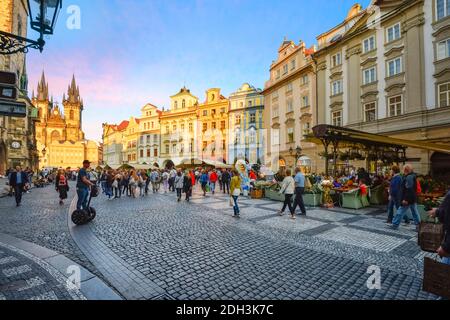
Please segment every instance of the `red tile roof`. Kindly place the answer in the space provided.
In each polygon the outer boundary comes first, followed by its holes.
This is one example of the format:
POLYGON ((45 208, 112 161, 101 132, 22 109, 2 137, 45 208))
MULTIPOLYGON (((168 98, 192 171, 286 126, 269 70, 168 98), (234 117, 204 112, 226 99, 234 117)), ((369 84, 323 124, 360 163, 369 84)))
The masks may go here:
POLYGON ((125 120, 126 121, 122 121, 117 127, 117 130, 121 131, 126 129, 128 127, 129 123, 129 121, 125 120))

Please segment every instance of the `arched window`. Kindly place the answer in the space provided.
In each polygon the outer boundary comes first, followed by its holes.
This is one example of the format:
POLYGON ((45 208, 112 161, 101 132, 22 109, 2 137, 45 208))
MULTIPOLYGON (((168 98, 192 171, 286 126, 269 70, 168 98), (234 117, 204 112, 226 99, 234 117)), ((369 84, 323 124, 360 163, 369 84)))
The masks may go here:
POLYGON ((185 99, 183 99, 182 102, 182 108, 185 108, 186 104, 185 99))
POLYGON ((74 111, 72 110, 70 110, 69 120, 70 118, 70 120, 74 120, 74 111))

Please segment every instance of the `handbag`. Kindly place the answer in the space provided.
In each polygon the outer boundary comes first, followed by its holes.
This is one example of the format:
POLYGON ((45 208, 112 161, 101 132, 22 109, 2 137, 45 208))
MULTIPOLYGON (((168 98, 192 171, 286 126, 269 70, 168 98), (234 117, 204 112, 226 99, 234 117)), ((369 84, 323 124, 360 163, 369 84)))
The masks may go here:
POLYGON ((114 188, 118 188, 118 181, 116 180, 115 179, 113 183, 112 184, 113 189, 114 188))
POLYGON ((233 199, 230 197, 229 200, 229 205, 230 207, 234 207, 233 199))
POLYGON ((442 263, 426 256, 424 259, 423 288, 423 292, 424 291, 443 297, 450 299, 450 265, 442 263))

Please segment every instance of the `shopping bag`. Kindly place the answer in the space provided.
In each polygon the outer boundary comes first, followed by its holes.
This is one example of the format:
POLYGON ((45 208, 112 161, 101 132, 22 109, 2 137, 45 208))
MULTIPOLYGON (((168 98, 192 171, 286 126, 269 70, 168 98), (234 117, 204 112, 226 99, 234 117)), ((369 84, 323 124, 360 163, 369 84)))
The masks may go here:
POLYGON ((424 291, 443 297, 450 299, 450 265, 442 263, 426 256, 424 259, 423 288, 423 292, 424 291))
POLYGON ((230 196, 229 201, 229 206, 232 207, 234 206, 233 200, 230 196))

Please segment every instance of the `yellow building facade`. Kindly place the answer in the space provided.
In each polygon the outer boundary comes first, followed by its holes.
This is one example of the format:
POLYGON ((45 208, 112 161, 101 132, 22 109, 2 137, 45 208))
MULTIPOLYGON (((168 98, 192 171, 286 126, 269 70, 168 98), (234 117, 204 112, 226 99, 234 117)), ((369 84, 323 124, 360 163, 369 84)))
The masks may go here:
POLYGON ((43 73, 37 89, 37 95, 35 96, 33 91, 32 103, 38 110, 38 121, 35 126, 36 133, 37 147, 39 154, 39 167, 64 168, 70 167, 75 168, 81 167, 83 160, 87 159, 91 161, 94 167, 102 163, 102 154, 100 145, 97 142, 86 140, 82 127, 82 119, 83 103, 74 76, 68 90, 68 95, 63 96, 63 113, 57 104, 53 104, 53 99, 49 97, 49 93, 48 84, 43 73))
POLYGON ((123 121, 118 125, 104 123, 102 126, 103 130, 102 140, 103 140, 102 147, 103 145, 103 163, 113 168, 118 167, 123 164, 123 152, 125 145, 125 138, 129 121, 123 121))
POLYGON ((220 88, 211 88, 206 91, 206 101, 198 106, 198 125, 200 130, 200 134, 198 143, 200 144, 200 159, 204 161, 215 161, 227 163, 228 159, 228 131, 229 127, 228 118, 229 100, 222 95, 220 88))

